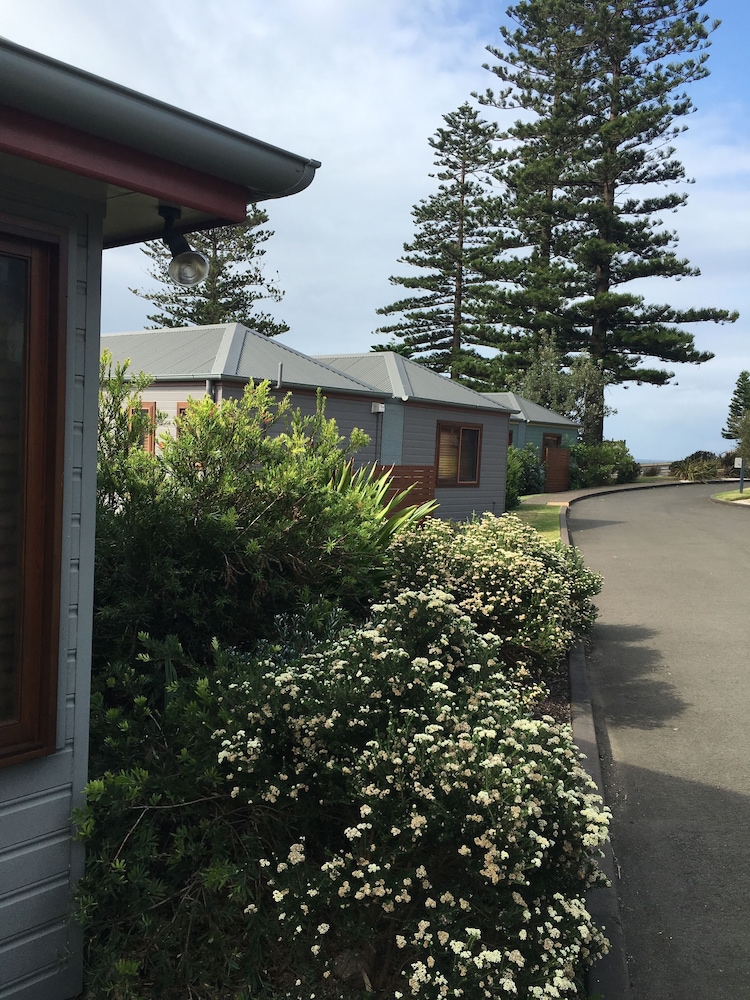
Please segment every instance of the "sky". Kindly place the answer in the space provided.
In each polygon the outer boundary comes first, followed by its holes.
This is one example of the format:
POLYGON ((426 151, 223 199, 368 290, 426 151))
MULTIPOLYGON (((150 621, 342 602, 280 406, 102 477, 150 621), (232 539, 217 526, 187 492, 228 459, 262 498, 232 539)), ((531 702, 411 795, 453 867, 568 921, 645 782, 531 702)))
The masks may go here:
MULTIPOLYGON (((306 354, 369 350, 379 340, 377 310, 400 296, 388 278, 405 272, 398 259, 413 234, 411 207, 434 191, 432 151, 427 141, 444 123, 442 117, 498 81, 482 64, 494 61, 485 47, 499 44, 506 0, 263 0, 131 0, 127 5, 91 0, 0 0, 0 36, 251 136, 323 162, 311 186, 295 196, 264 203, 274 235, 266 245, 265 269, 286 293, 280 304, 263 306, 291 327, 281 340, 306 354)), ((701 365, 677 365, 670 386, 610 387, 607 402, 617 411, 605 421, 605 437, 625 441, 637 461, 672 461, 699 449, 721 452, 732 444, 720 437, 738 374, 750 368, 750 76, 746 70, 750 36, 750 5, 743 0, 708 0, 703 12, 723 22, 712 37, 709 77, 689 88, 696 109, 675 148, 691 183, 688 205, 664 220, 679 236, 678 252, 702 271, 698 278, 646 280, 638 290, 649 301, 684 307, 715 306, 741 312, 734 325, 691 324, 698 350, 714 352, 716 358, 701 365)), ((105 251, 102 296, 102 332, 134 331, 148 325, 149 303, 128 290, 154 288, 138 246, 105 251)), ((503 125, 511 113, 484 108, 480 114, 503 125)))

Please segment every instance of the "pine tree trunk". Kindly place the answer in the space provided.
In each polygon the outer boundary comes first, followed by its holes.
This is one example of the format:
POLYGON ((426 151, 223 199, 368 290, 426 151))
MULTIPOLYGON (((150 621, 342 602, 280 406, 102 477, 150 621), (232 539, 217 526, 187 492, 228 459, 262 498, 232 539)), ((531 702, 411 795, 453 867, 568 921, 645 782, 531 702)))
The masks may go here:
POLYGON ((583 428, 582 432, 583 442, 587 444, 601 444, 604 438, 604 387, 596 386, 587 397, 583 420, 583 428))
POLYGON ((452 359, 450 371, 450 378, 457 378, 459 373, 456 369, 455 362, 460 356, 462 343, 461 338, 461 326, 463 311, 463 274, 464 240, 465 196, 465 187, 466 165, 461 163, 459 211, 457 242, 456 265, 454 292, 454 304, 452 322, 452 359))

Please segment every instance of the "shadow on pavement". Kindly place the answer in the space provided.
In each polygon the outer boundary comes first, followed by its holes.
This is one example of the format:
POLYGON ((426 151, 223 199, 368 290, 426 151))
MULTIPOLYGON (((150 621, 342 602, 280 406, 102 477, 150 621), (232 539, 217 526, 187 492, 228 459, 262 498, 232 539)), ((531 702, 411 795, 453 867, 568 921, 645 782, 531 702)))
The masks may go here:
POLYGON ((614 520, 587 518, 576 516, 575 523, 575 529, 576 535, 581 532, 625 523, 619 520, 614 520))
POLYGON ((633 1000, 736 1000, 750 995, 750 934, 748 930, 748 899, 750 895, 750 871, 747 864, 748 836, 750 829, 750 796, 719 787, 724 775, 715 774, 716 785, 689 780, 658 771, 657 761, 653 770, 614 764, 604 782, 613 816, 611 831, 625 941, 633 1000))
MULTIPOLYGON (((652 729, 664 726, 678 718, 690 705, 679 696, 674 685, 658 675, 664 662, 662 654, 649 642, 659 636, 655 630, 635 625, 596 624, 593 630, 588 656, 592 672, 596 672, 600 679, 605 673, 607 698, 606 713, 610 726, 652 729)), ((594 689, 601 686, 600 680, 594 689)))

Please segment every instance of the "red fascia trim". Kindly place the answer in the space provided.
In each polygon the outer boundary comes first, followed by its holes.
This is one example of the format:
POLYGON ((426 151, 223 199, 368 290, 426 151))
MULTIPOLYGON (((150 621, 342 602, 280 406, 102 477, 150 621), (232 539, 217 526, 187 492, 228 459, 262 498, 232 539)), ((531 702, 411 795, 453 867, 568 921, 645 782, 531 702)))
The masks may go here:
POLYGON ((154 197, 163 201, 214 215, 229 222, 245 221, 248 190, 242 186, 100 137, 5 106, 0 105, 0 151, 38 162, 154 197))

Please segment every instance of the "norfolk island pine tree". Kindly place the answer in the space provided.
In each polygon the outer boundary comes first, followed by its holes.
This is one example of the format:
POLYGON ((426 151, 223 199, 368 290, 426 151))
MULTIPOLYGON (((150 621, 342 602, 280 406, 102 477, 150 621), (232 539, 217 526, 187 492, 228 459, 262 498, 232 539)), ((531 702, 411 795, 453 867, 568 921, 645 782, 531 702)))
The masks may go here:
POLYGON ((288 331, 288 326, 257 309, 262 300, 281 301, 284 292, 263 273, 264 246, 274 232, 264 226, 269 218, 264 210, 253 206, 245 223, 193 233, 190 238, 193 249, 205 255, 209 262, 209 271, 205 282, 192 286, 180 286, 173 283, 168 274, 171 253, 161 241, 151 241, 142 249, 150 260, 149 274, 164 287, 157 290, 129 289, 135 294, 152 302, 158 311, 147 315, 156 328, 238 323, 265 335, 274 336, 288 331))
POLYGON ((435 152, 436 179, 440 182, 436 192, 412 208, 416 236, 404 246, 405 255, 398 260, 415 268, 411 275, 390 277, 391 283, 408 290, 407 296, 377 311, 381 315, 400 318, 376 331, 394 336, 390 343, 374 346, 374 350, 397 350, 435 370, 479 388, 494 388, 493 362, 476 351, 476 347, 498 344, 498 335, 494 324, 486 322, 471 306, 480 299, 476 286, 487 283, 488 262, 496 252, 496 195, 492 186, 496 161, 495 144, 497 127, 481 120, 476 110, 466 103, 455 111, 443 116, 445 123, 428 142, 435 152))
MULTIPOLYGON (((488 49, 499 62, 489 68, 506 86, 496 94, 489 89, 480 100, 504 109, 519 109, 523 116, 502 134, 507 144, 502 174, 506 187, 504 227, 510 238, 494 275, 506 283, 487 303, 487 318, 517 331, 517 357, 522 367, 528 337, 545 328, 553 331, 563 352, 586 353, 615 384, 632 381, 663 385, 674 375, 670 370, 642 366, 644 357, 670 362, 704 362, 714 355, 696 350, 693 335, 681 329, 684 323, 734 321, 737 313, 713 308, 679 310, 668 305, 647 305, 642 296, 620 289, 630 281, 647 277, 684 277, 699 273, 675 254, 676 234, 660 228, 659 212, 675 210, 687 200, 685 193, 651 194, 651 185, 671 185, 686 179, 670 143, 686 127, 677 122, 694 109, 682 87, 705 77, 710 28, 699 10, 707 0, 673 0, 645 5, 577 0, 527 0, 508 9, 517 27, 500 29, 504 47, 488 49)), ((584 420, 584 439, 593 443, 603 439, 604 399, 594 399, 584 420)))
POLYGON ((722 437, 729 440, 739 440, 741 436, 740 425, 746 413, 750 411, 750 371, 744 370, 740 373, 730 401, 726 427, 722 429, 722 437))

